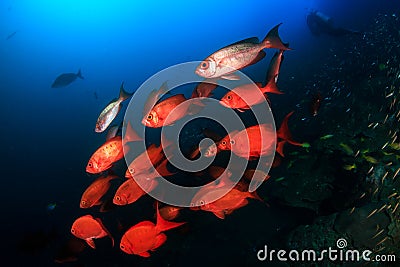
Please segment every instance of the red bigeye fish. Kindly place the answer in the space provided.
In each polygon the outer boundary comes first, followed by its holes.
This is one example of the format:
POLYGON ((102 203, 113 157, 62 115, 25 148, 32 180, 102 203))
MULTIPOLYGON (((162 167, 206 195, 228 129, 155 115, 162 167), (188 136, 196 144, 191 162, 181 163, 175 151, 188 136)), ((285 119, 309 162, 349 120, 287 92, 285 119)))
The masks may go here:
POLYGON ((234 183, 230 179, 232 172, 224 169, 220 167, 217 167, 210 171, 211 176, 216 179, 219 179, 219 183, 217 180, 202 187, 197 191, 195 195, 191 201, 191 210, 199 210, 201 206, 203 206, 208 203, 212 202, 221 197, 229 191, 229 188, 234 188, 234 183))
POLYGON ((274 80, 275 84, 277 82, 280 70, 281 64, 284 58, 283 54, 284 50, 280 50, 280 51, 275 53, 270 62, 268 70, 266 76, 266 83, 267 83, 272 80, 274 80))
POLYGON ((108 190, 110 186, 110 181, 119 177, 115 175, 109 175, 104 177, 100 177, 97 179, 91 184, 89 186, 84 192, 81 199, 80 204, 80 208, 89 208, 95 205, 99 205, 102 203, 100 200, 106 193, 108 190))
POLYGON ((213 202, 205 204, 199 207, 202 210, 211 212, 219 218, 224 219, 226 215, 231 214, 235 210, 245 206, 249 203, 246 198, 253 198, 258 200, 263 201, 256 193, 255 191, 251 193, 246 191, 246 192, 239 191, 238 189, 232 188, 227 194, 213 202))
POLYGON ((272 154, 274 152, 276 140, 276 134, 271 125, 263 124, 249 127, 241 131, 235 131, 229 134, 221 140, 218 144, 218 150, 231 150, 235 154, 240 157, 248 158, 251 160, 264 156, 272 154))
POLYGON ((249 109, 253 106, 259 104, 263 102, 267 99, 266 93, 283 94, 277 87, 274 79, 271 79, 263 88, 260 83, 254 84, 247 84, 239 86, 233 89, 223 96, 221 100, 220 99, 220 104, 226 107, 230 108, 237 109, 242 112, 247 109, 249 109))
POLYGON ((159 208, 159 212, 162 218, 169 221, 175 219, 180 214, 180 210, 183 208, 179 207, 172 206, 166 205, 168 206, 165 206, 160 209, 159 208))
POLYGON ((123 158, 124 154, 123 153, 122 140, 121 136, 117 136, 105 142, 102 146, 97 149, 91 157, 86 167, 86 172, 94 174, 102 172, 112 167, 113 163, 114 163, 123 158))
POLYGON ((284 157, 283 148, 286 143, 289 143, 296 146, 300 146, 304 147, 308 145, 307 143, 300 143, 293 140, 291 133, 288 126, 288 121, 290 117, 294 112, 293 111, 288 114, 287 114, 283 120, 279 129, 277 132, 277 138, 282 140, 278 141, 278 142, 276 150, 282 157, 284 157))
POLYGON ((121 239, 120 245, 120 249, 124 252, 128 254, 133 254, 138 255, 144 257, 150 257, 149 251, 155 251, 159 247, 166 242, 167 238, 163 232, 171 229, 176 228, 184 224, 185 223, 179 223, 167 221, 162 218, 157 207, 157 220, 156 224, 150 221, 144 221, 137 224, 133 226, 128 230, 124 234, 121 239))
POLYGON ((102 222, 99 218, 94 218, 90 215, 85 215, 75 220, 71 228, 71 233, 75 236, 86 241, 87 244, 94 249, 96 248, 95 244, 93 239, 96 239, 108 236, 112 239, 112 246, 114 246, 114 240, 109 231, 105 227, 102 222))
POLYGON ((128 179, 122 184, 120 186, 117 190, 113 199, 113 203, 120 206, 127 205, 133 203, 148 192, 152 191, 156 187, 158 183, 153 177, 149 177, 145 174, 141 174, 133 179, 128 179), (138 185, 135 179, 142 179, 141 185, 144 186, 146 191, 143 190, 141 186, 138 185))
POLYGON ((179 94, 168 98, 156 104, 142 120, 143 125, 153 128, 157 128, 173 124, 173 123, 187 115, 192 115, 198 113, 204 105, 199 99, 198 101, 192 100, 188 101, 183 94, 179 94))
POLYGON ((127 171, 126 169, 125 177, 127 178, 131 178, 134 176, 132 175, 137 175, 144 172, 149 172, 147 171, 154 167, 152 166, 157 166, 165 157, 163 153, 163 148, 161 145, 157 148, 155 144, 152 144, 152 145, 148 147, 146 151, 143 152, 134 159, 129 165, 127 171))
POLYGON ((154 106, 155 106, 159 99, 160 98, 165 94, 168 93, 168 89, 167 82, 164 82, 158 90, 152 90, 147 99, 144 106, 143 113, 142 113, 144 117, 147 116, 154 106))
POLYGON ((319 92, 314 95, 313 95, 310 106, 310 110, 312 115, 315 116, 317 115, 321 105, 322 99, 322 97, 320 93, 319 92))
POLYGON ((104 131, 111 123, 115 118, 119 112, 122 106, 122 102, 124 101, 133 95, 134 94, 127 93, 124 89, 123 84, 125 83, 122 83, 120 87, 120 93, 118 98, 117 99, 113 99, 103 110, 100 114, 98 118, 96 123, 95 132, 99 133, 104 131))
POLYGON ((191 98, 202 97, 208 97, 212 96, 212 92, 217 86, 218 88, 217 79, 205 79, 205 80, 197 85, 193 91, 192 94, 191 98))
POLYGON ((254 37, 243 40, 227 46, 219 50, 208 57, 198 65, 195 71, 196 74, 205 78, 220 78, 232 80, 237 80, 239 77, 232 75, 232 73, 245 67, 256 63, 265 57, 266 53, 262 49, 269 48, 275 48, 283 50, 290 50, 287 44, 284 44, 281 40, 278 33, 278 29, 281 24, 279 24, 270 30, 262 42, 259 42, 258 38, 254 37))
POLYGON ((132 178, 126 180, 117 190, 113 199, 113 203, 117 205, 125 205, 133 203, 148 192, 152 191, 158 184, 156 178, 160 177, 169 176, 173 174, 167 168, 168 160, 165 159, 162 163, 157 166, 156 171, 154 169, 150 170, 150 168, 146 173, 142 173, 135 175, 134 179, 132 178), (136 182, 139 181, 140 185, 136 182))

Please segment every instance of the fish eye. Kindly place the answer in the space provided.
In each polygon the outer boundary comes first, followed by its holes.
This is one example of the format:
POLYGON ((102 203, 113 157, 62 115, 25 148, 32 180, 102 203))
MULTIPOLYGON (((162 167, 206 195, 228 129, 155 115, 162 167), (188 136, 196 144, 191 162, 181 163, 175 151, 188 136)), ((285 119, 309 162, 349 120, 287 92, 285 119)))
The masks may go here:
POLYGON ((227 98, 228 100, 232 100, 232 96, 230 95, 228 95, 227 98))
POLYGON ((124 245, 120 245, 121 250, 122 249, 125 249, 124 245))
POLYGON ((222 141, 222 143, 221 141, 222 145, 226 146, 224 145, 226 145, 226 141, 222 141))
POLYGON ((75 230, 73 229, 71 229, 71 233, 75 233, 75 230))
POLYGON ((91 167, 94 165, 91 163, 89 163, 88 166, 91 167))
POLYGON ((120 202, 121 198, 120 196, 116 196, 115 198, 118 202, 119 200, 120 202))
POLYGON ((134 172, 134 168, 130 168, 129 171, 132 175, 134 172))
POLYGON ((153 119, 153 115, 151 114, 150 113, 147 117, 147 121, 148 119, 149 121, 153 119))
POLYGON ((209 66, 209 62, 207 61, 203 61, 200 66, 202 69, 207 69, 209 66))
POLYGON ((235 144, 235 141, 234 140, 230 140, 230 144, 233 144, 231 145, 235 144))
POLYGON ((190 206, 193 207, 194 207, 194 203, 191 203, 190 206))
POLYGON ((200 205, 204 205, 205 204, 204 200, 201 200, 200 203, 200 205))
POLYGON ((86 205, 86 201, 84 200, 82 200, 81 203, 82 205, 86 205))

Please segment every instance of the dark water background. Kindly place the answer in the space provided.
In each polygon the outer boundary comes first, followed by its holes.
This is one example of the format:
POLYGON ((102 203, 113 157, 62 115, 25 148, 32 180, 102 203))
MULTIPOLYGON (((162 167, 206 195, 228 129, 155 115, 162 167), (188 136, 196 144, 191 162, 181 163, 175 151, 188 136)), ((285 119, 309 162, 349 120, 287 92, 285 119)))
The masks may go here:
MULTIPOLYGON (((327 52, 333 47, 338 50, 349 39, 326 36, 315 37, 308 30, 305 19, 309 9, 318 9, 334 18, 336 24, 366 32, 377 14, 399 10, 399 4, 394 1, 344 1, 195 1, 153 1, 149 3, 132 1, 105 2, 87 1, 83 4, 79 1, 1 1, 0 6, 0 78, 2 155, 1 159, 2 187, 1 200, 2 252, 7 266, 47 266, 52 264, 56 248, 70 236, 69 230, 74 219, 88 212, 79 209, 79 201, 82 193, 91 180, 84 171, 88 158, 104 140, 104 135, 93 133, 94 125, 99 112, 117 94, 120 83, 124 80, 127 91, 132 91, 153 74, 173 64, 194 60, 201 60, 219 48, 236 41, 253 36, 263 38, 270 28, 283 21, 279 35, 295 49, 286 53, 280 76, 279 86, 286 94, 281 97, 272 97, 274 114, 278 122, 299 103, 308 97, 306 85, 315 78, 312 74, 324 65, 327 52), (35 256, 16 251, 16 245, 26 232, 56 229, 57 239, 35 256), (50 88, 55 77, 64 72, 76 72, 80 67, 85 78, 61 89, 50 88), (45 207, 50 203, 57 203, 56 210, 49 212, 45 207), (16 31, 15 35, 6 41, 7 36, 16 31)), ((267 210, 260 202, 236 212, 224 222, 207 213, 186 215, 189 230, 167 234, 169 239, 150 260, 124 254, 116 247, 111 250, 107 241, 96 251, 85 251, 81 261, 88 266, 197 266, 211 265, 226 266, 240 265, 240 259, 255 257, 255 250, 264 244, 281 245, 280 231, 305 222, 311 217, 304 210, 273 206, 267 210)), ((143 219, 151 219, 155 210, 142 208, 150 202, 141 200, 129 207, 114 211, 113 215, 103 215, 105 224, 109 223, 111 231, 116 231, 116 222, 113 218, 126 218, 126 212, 132 212, 131 219, 120 219, 129 226, 143 219)), ((243 71, 255 80, 263 80, 272 52, 268 50, 266 59, 243 71)), ((293 132, 300 140, 319 130, 304 128, 302 132, 293 132)), ((294 118, 302 129, 301 118, 309 116, 308 110, 299 110, 294 118)), ((122 233, 115 233, 117 244, 122 233)))

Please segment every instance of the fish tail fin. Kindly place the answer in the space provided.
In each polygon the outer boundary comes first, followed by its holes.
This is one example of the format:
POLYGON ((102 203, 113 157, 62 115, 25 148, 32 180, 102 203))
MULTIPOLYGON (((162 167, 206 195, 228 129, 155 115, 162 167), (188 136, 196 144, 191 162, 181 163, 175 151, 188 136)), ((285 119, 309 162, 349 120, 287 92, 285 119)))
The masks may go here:
POLYGON ((127 99, 133 95, 133 93, 129 93, 125 91, 124 86, 124 82, 122 82, 120 87, 120 91, 119 98, 122 102, 123 101, 127 99))
MULTIPOLYGON (((288 114, 287 114, 283 120, 279 129, 277 132, 277 137, 282 139, 293 145, 298 146, 302 146, 303 144, 304 143, 300 143, 293 140, 291 133, 288 126, 288 120, 294 112, 295 111, 293 111, 288 114)), ((279 147, 279 144, 278 145, 279 147)))
POLYGON ((167 167, 168 161, 167 159, 163 160, 156 168, 156 170, 160 176, 164 177, 166 176, 170 176, 174 174, 176 174, 170 171, 169 171, 167 167))
POLYGON ((79 69, 77 75, 76 73, 77 77, 79 77, 80 79, 84 79, 83 75, 82 77, 81 69, 79 69))
POLYGON ((125 143, 129 142, 142 141, 143 139, 143 138, 139 136, 132 126, 130 121, 128 121, 126 125, 124 140, 125 143))
POLYGON ((252 198, 258 200, 262 202, 264 202, 264 200, 258 195, 256 191, 252 191, 254 192, 249 192, 249 198, 252 198))
POLYGON ((291 50, 288 43, 283 43, 279 35, 278 31, 279 27, 282 23, 279 23, 279 24, 272 28, 268 33, 262 42, 265 48, 274 48, 282 50, 291 50))
POLYGON ((276 149, 276 152, 283 157, 284 157, 284 154, 283 150, 284 146, 286 143, 286 141, 279 141, 276 149))
POLYGON ((261 91, 264 93, 282 94, 284 94, 283 92, 279 90, 275 81, 275 78, 274 78, 269 81, 268 82, 265 86, 261 88, 261 91))
POLYGON ((186 223, 184 222, 179 223, 175 222, 168 221, 164 219, 163 219, 159 212, 158 203, 157 201, 157 208, 156 206, 157 217, 156 232, 158 233, 178 227, 184 224, 186 223))
POLYGON ((295 111, 293 111, 288 114, 287 114, 283 120, 279 129, 277 132, 277 137, 282 139, 286 141, 291 140, 292 138, 292 136, 288 126, 288 121, 291 116, 294 112, 295 111))
POLYGON ((103 230, 111 240, 112 242, 112 247, 114 247, 115 241, 112 235, 109 231, 104 225, 101 220, 102 219, 96 218, 95 219, 101 226, 103 230))
POLYGON ((208 101, 206 97, 198 97, 190 100, 190 106, 188 109, 188 114, 190 115, 194 115, 200 113, 204 108, 207 102, 208 101))

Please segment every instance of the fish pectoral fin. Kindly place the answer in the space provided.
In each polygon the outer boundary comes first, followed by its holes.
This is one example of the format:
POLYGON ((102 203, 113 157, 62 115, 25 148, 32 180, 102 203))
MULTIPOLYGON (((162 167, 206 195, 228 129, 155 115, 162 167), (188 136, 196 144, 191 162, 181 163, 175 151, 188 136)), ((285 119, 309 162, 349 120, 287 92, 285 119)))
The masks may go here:
POLYGON ((240 77, 238 75, 232 74, 228 74, 230 75, 225 75, 221 76, 222 79, 231 80, 240 80, 240 77))
POLYGON ((96 247, 93 239, 91 238, 89 238, 85 240, 86 242, 91 248, 96 249, 96 247))
POLYGON ((104 203, 100 200, 99 199, 96 203, 95 202, 93 206, 98 206, 103 204, 104 203))
POLYGON ((261 50, 254 59, 254 60, 249 63, 248 66, 253 65, 260 61, 266 56, 266 52, 262 50, 261 50))
POLYGON ((145 252, 139 253, 138 255, 143 257, 147 257, 145 258, 150 257, 150 253, 147 251, 145 252))
POLYGON ((214 215, 218 216, 217 217, 221 219, 225 219, 225 215, 224 211, 214 211, 214 213, 213 211, 214 215))

